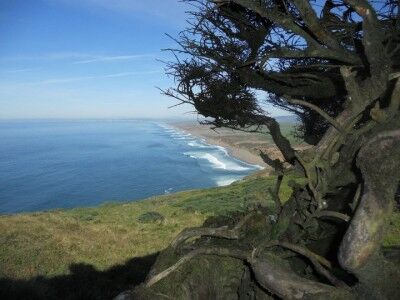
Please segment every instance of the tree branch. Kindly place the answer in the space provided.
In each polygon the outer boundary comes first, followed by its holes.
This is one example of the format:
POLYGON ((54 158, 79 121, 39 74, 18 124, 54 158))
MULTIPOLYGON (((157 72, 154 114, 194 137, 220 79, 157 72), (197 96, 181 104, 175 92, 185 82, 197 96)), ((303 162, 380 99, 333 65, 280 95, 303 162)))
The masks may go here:
POLYGON ((323 27, 309 1, 305 0, 292 0, 299 12, 305 24, 318 39, 321 42, 333 49, 339 50, 343 50, 339 43, 334 36, 323 27))
POLYGON ((335 119, 331 117, 321 109, 317 106, 311 103, 301 100, 297 99, 293 99, 288 96, 283 96, 283 98, 292 104, 304 106, 309 108, 315 111, 331 124, 339 131, 341 132, 345 132, 343 128, 335 119))

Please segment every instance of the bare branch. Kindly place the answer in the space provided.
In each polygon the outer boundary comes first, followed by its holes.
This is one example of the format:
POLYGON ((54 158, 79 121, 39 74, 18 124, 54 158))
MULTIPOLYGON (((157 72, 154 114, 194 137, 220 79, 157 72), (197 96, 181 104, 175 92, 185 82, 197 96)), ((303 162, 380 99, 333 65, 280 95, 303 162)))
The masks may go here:
POLYGON ((297 99, 293 99, 287 96, 283 96, 288 102, 292 104, 304 106, 309 108, 315 111, 320 114, 323 118, 333 125, 335 128, 341 132, 344 132, 344 130, 340 124, 333 118, 331 117, 321 109, 317 106, 311 103, 301 100, 297 99))
POLYGON ((325 44, 329 47, 333 49, 342 50, 340 44, 336 38, 322 26, 314 10, 311 6, 310 2, 306 0, 293 0, 293 2, 299 11, 302 18, 306 26, 308 26, 311 31, 316 35, 320 42, 325 44))

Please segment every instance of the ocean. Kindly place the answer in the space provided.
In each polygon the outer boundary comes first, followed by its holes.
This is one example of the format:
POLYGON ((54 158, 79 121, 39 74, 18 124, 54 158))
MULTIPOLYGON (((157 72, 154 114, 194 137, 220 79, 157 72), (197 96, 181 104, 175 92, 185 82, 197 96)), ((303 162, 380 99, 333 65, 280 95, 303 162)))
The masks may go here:
POLYGON ((7 214, 65 208, 92 206, 111 201, 131 201, 162 194, 166 194, 184 190, 227 185, 259 169, 259 166, 247 164, 230 156, 223 147, 208 144, 204 141, 160 121, 128 120, 76 120, 72 121, 0 121, 0 214, 7 214))

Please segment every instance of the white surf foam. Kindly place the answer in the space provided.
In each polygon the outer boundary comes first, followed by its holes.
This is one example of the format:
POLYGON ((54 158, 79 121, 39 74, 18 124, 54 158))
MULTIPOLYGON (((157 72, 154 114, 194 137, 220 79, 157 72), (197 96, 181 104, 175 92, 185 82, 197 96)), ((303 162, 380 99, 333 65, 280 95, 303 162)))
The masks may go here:
POLYGON ((175 140, 179 140, 192 139, 192 135, 176 128, 174 128, 170 126, 162 124, 159 124, 160 127, 164 129, 165 132, 169 135, 175 140))
POLYGON ((226 156, 230 156, 227 149, 221 146, 215 146, 216 148, 223 152, 226 156))
POLYGON ((192 140, 194 141, 189 141, 187 144, 192 147, 203 148, 209 148, 213 147, 211 145, 207 145, 199 142, 200 141, 192 140))
POLYGON ((196 152, 185 152, 184 154, 192 158, 206 160, 215 168, 221 169, 229 171, 246 171, 252 169, 248 167, 244 167, 233 161, 230 161, 230 159, 228 156, 227 159, 222 158, 218 155, 207 152, 198 151, 196 152))
POLYGON ((175 128, 166 124, 160 124, 161 127, 170 135, 172 139, 177 140, 187 140, 187 145, 196 149, 196 148, 202 151, 185 152, 184 154, 191 157, 191 158, 205 160, 209 162, 214 168, 221 169, 229 171, 247 171, 253 169, 263 169, 263 167, 258 165, 253 165, 242 161, 230 156, 228 150, 222 146, 209 144, 205 139, 195 137, 191 134, 187 132, 177 128, 175 128), (205 149, 209 149, 206 153, 205 149))
POLYGON ((192 158, 197 159, 201 159, 206 160, 216 168, 223 169, 225 169, 226 171, 227 167, 226 164, 221 161, 216 157, 209 153, 205 152, 185 152, 184 154, 192 158))
POLYGON ((241 179, 240 178, 234 177, 223 177, 219 178, 216 178, 215 181, 218 187, 219 186, 226 186, 232 184, 232 183, 237 181, 241 179))

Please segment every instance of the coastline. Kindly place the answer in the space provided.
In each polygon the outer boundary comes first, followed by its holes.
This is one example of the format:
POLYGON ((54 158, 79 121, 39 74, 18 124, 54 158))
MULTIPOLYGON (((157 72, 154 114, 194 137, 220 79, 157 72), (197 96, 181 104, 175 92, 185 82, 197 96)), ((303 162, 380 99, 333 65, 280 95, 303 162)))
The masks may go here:
POLYGON ((257 153, 253 152, 249 149, 244 147, 239 146, 238 144, 231 141, 228 137, 235 136, 236 133, 230 130, 222 130, 218 133, 210 129, 208 126, 190 123, 169 123, 169 125, 174 127, 186 133, 188 133, 198 138, 204 139, 208 143, 212 145, 220 146, 226 149, 229 155, 237 159, 245 162, 252 165, 257 165, 264 168, 270 168, 261 158, 257 153))

